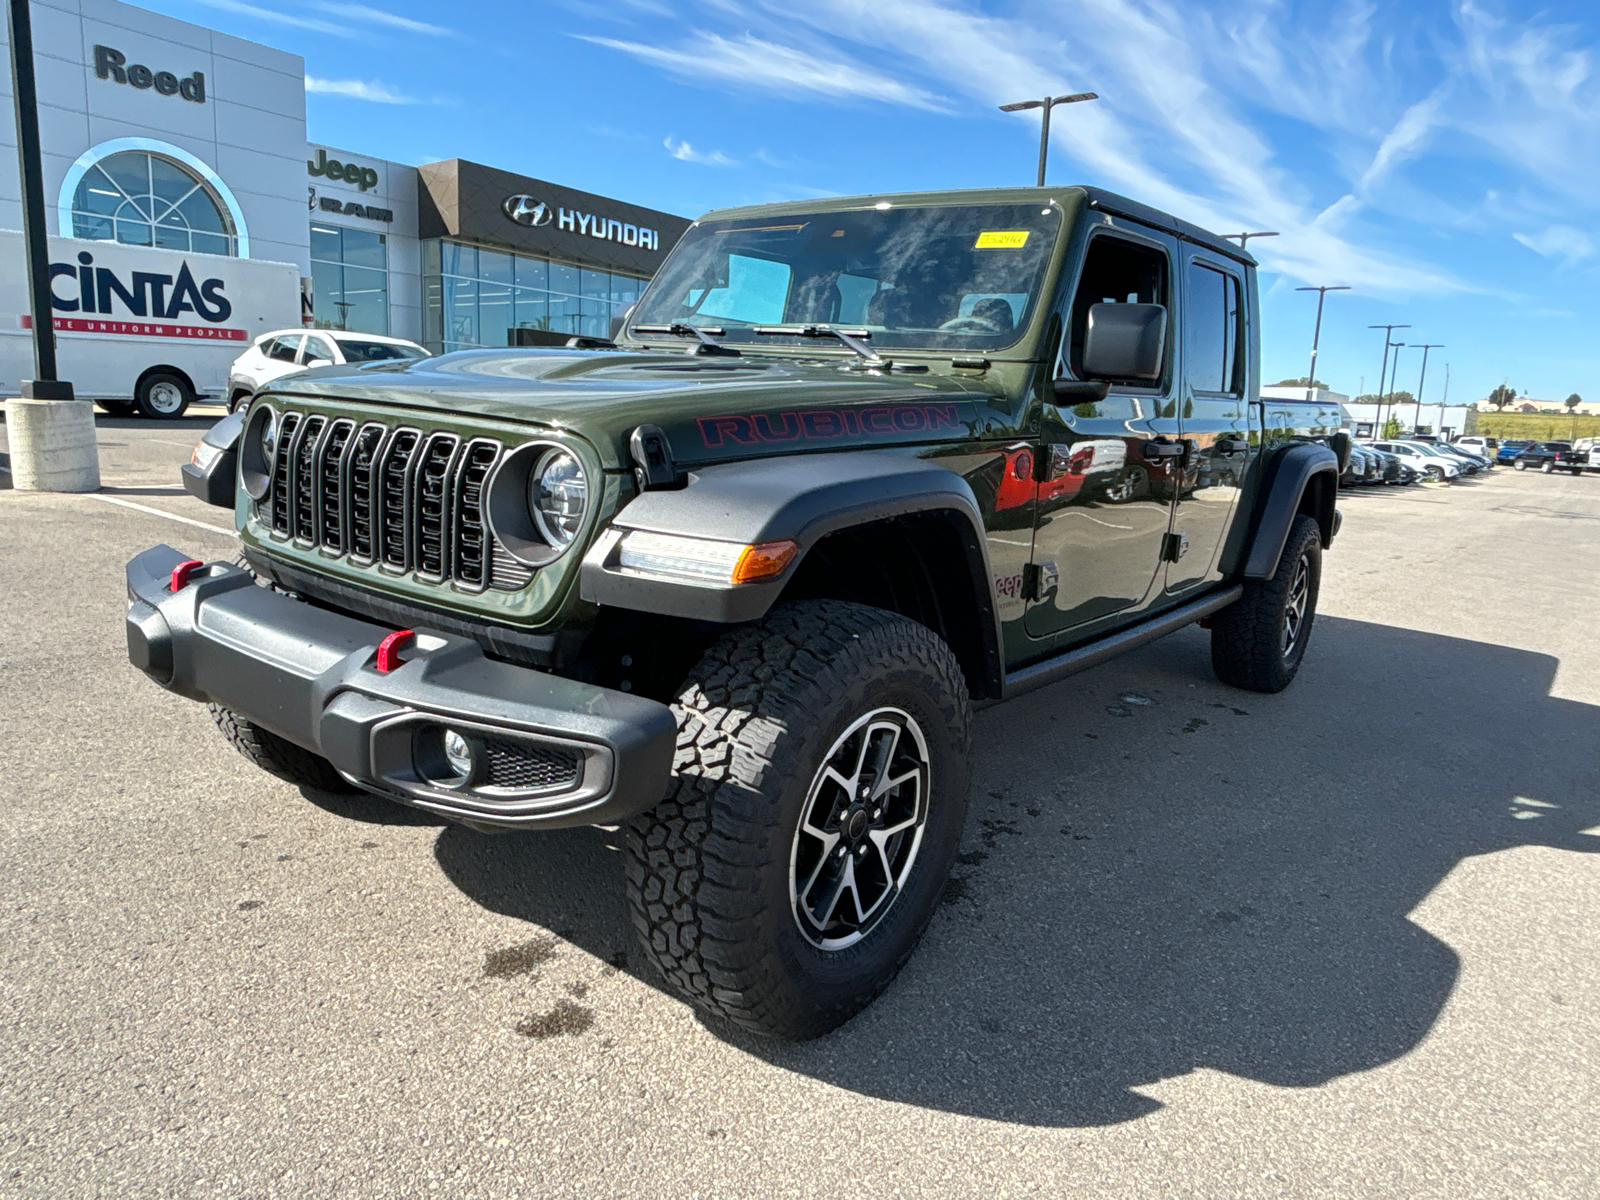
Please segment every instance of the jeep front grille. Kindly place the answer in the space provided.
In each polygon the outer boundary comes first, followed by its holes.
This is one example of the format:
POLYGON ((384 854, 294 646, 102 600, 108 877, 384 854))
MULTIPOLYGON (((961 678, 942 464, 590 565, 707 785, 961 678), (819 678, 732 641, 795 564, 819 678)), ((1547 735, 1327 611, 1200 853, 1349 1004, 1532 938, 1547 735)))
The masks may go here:
POLYGON ((484 485, 502 453, 501 443, 487 438, 463 439, 451 433, 291 412, 281 416, 270 490, 259 506, 259 517, 276 539, 322 550, 361 565, 377 563, 389 571, 412 573, 425 582, 451 582, 466 590, 520 590, 532 580, 532 571, 511 557, 488 530, 482 509, 484 485))

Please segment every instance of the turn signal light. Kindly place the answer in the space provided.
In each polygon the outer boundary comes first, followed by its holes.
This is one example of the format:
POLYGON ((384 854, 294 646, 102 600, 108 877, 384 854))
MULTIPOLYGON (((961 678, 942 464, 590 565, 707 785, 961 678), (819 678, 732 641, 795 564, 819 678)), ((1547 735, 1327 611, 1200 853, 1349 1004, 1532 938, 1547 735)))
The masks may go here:
POLYGON ((388 673, 401 665, 400 651, 411 648, 415 643, 415 633, 408 629, 393 632, 385 636, 380 642, 376 650, 375 669, 380 673, 388 673))
POLYGON ((201 560, 186 560, 176 565, 172 570, 170 578, 170 591, 176 593, 186 586, 193 573, 205 565, 201 560))
POLYGON ((787 540, 778 542, 746 546, 733 569, 731 583, 738 584, 759 581, 781 574, 798 553, 798 545, 792 541, 787 540))

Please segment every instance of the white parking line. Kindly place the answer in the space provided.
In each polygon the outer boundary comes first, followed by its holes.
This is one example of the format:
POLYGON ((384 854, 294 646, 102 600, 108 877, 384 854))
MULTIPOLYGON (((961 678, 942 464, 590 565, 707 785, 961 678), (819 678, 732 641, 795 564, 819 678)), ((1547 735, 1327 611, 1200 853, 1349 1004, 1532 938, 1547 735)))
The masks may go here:
POLYGON ((238 537, 234 529, 216 526, 187 517, 113 496, 91 493, 85 493, 89 498, 176 521, 230 537, 238 537))

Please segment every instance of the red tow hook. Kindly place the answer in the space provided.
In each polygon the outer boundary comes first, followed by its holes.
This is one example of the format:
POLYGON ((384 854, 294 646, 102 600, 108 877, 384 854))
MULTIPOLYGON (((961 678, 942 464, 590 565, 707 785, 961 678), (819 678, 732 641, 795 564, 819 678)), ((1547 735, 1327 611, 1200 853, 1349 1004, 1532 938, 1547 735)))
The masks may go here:
POLYGON ((186 586, 194 572, 205 565, 201 560, 186 560, 176 565, 172 570, 170 578, 170 591, 176 593, 186 586))
POLYGON ((388 673, 401 665, 400 652, 415 645, 415 634, 411 629, 394 631, 383 638, 376 649, 375 668, 379 673, 388 673))

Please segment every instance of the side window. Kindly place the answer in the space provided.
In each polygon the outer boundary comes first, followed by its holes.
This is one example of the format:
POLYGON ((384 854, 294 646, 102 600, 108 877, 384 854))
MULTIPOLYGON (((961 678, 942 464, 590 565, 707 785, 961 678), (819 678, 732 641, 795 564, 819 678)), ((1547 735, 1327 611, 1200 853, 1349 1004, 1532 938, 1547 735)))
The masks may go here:
POLYGON ((278 361, 294 363, 303 336, 297 334, 281 336, 272 340, 265 349, 266 357, 278 361))
POLYGON ((1074 376, 1082 378, 1082 358, 1090 307, 1097 303, 1135 303, 1169 305, 1168 258, 1162 251, 1114 236, 1102 235, 1091 239, 1070 311, 1069 334, 1064 348, 1066 364, 1074 376))
POLYGON ((309 362, 314 359, 322 358, 332 362, 338 362, 336 354, 327 339, 314 335, 306 335, 302 362, 309 362))
POLYGON ((1185 371, 1191 388, 1196 392, 1237 393, 1243 389, 1243 353, 1241 290, 1236 276, 1191 261, 1188 270, 1185 304, 1185 371))

